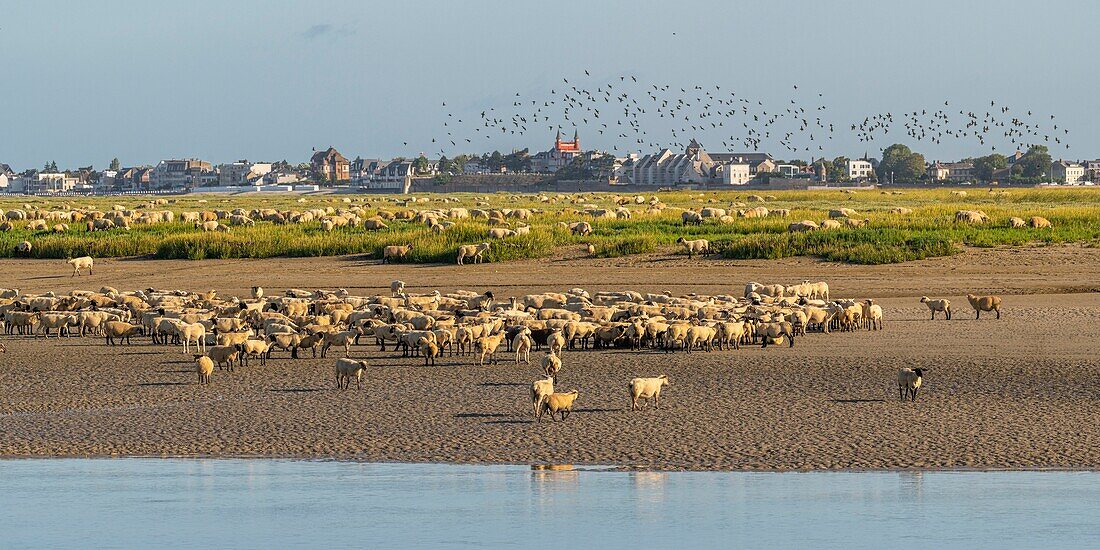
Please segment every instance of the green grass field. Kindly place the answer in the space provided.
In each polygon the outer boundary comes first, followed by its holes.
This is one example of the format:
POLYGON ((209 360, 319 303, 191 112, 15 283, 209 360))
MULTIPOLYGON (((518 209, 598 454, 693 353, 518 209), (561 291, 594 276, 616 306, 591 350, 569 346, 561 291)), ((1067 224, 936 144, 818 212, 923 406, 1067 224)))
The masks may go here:
MULTIPOLYGON (((109 210, 117 204, 126 208, 186 211, 273 208, 281 211, 361 206, 372 214, 380 210, 468 208, 533 208, 542 210, 530 220, 531 234, 495 241, 487 260, 494 262, 551 256, 558 248, 592 243, 601 258, 672 250, 677 237, 709 239, 716 254, 733 259, 813 256, 835 261, 868 264, 890 263, 955 254, 964 246, 1032 246, 1056 243, 1079 243, 1095 247, 1100 241, 1100 189, 1012 189, 998 194, 979 187, 961 198, 947 190, 902 190, 900 195, 874 191, 787 191, 766 193, 767 202, 747 205, 790 210, 789 218, 739 218, 724 224, 712 219, 700 226, 683 227, 680 222, 683 208, 727 208, 761 191, 669 192, 656 195, 668 207, 659 214, 645 214, 646 205, 628 204, 632 219, 594 219, 580 211, 587 205, 614 209, 617 194, 547 194, 548 202, 535 195, 449 195, 460 202, 441 203, 442 195, 418 195, 430 201, 407 206, 397 201, 407 198, 375 195, 317 195, 304 197, 276 195, 215 196, 191 195, 171 198, 168 205, 149 206, 150 197, 115 197, 82 199, 17 197, 0 199, 0 209, 78 210, 82 209, 109 210), (788 223, 805 219, 822 222, 830 208, 851 208, 868 221, 866 227, 788 234, 788 223), (988 223, 974 226, 954 223, 954 213, 961 209, 981 209, 991 217, 988 223), (1010 228, 1010 215, 1026 219, 1036 214, 1052 221, 1054 229, 1010 228), (594 233, 586 237, 575 236, 557 224, 583 220, 592 224, 594 233), (899 215, 888 213, 894 207, 911 208, 912 214, 899 215)), ((86 254, 96 257, 146 256, 167 259, 299 257, 379 253, 386 244, 414 244, 407 261, 422 263, 453 262, 457 245, 487 241, 487 220, 467 218, 443 233, 433 233, 422 222, 388 221, 389 229, 373 232, 354 227, 322 232, 319 222, 283 226, 257 220, 255 227, 233 227, 230 233, 205 233, 182 221, 89 233, 80 223, 61 233, 31 230, 20 220, 11 231, 0 232, 0 257, 20 256, 15 246, 25 240, 33 244, 29 258, 61 258, 86 254)))

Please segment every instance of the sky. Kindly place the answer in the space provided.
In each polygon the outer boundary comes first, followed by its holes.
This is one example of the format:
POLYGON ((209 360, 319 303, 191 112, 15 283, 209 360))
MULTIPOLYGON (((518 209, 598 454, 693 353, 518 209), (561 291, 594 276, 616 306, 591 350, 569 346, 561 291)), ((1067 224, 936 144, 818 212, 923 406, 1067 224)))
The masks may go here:
MULTIPOLYGON (((894 142, 906 143, 930 159, 947 160, 990 152, 971 140, 916 141, 898 130, 865 143, 848 126, 874 114, 937 109, 949 100, 953 109, 989 110, 989 101, 1043 117, 1056 113, 1070 150, 1051 150, 1055 158, 1100 158, 1100 110, 1093 101, 1100 77, 1094 67, 1100 2, 1081 1, 775 1, 684 0, 675 2, 542 0, 536 1, 334 1, 186 0, 75 2, 0 0, 0 161, 20 170, 55 161, 63 167, 105 166, 116 156, 124 165, 155 164, 159 159, 197 157, 217 163, 241 159, 307 161, 312 149, 334 146, 348 157, 438 156, 469 152, 549 149, 557 123, 571 136, 574 122, 551 121, 522 135, 505 133, 451 146, 444 138, 447 115, 470 122, 486 109, 509 110, 515 97, 542 102, 561 90, 563 78, 588 89, 634 76, 645 85, 720 87, 777 109, 797 96, 828 106, 828 120, 843 130, 808 154, 787 153, 771 137, 758 146, 780 158, 872 154, 894 142)), ((670 137, 664 120, 640 120, 651 141, 640 145, 587 123, 578 128, 584 148, 649 153, 650 142, 673 143, 693 136, 670 137)), ((724 134, 700 131, 697 136, 708 150, 722 151, 724 134)), ((797 131, 790 141, 803 145, 809 137, 797 131)), ((1008 153, 1007 140, 996 149, 1008 153)))

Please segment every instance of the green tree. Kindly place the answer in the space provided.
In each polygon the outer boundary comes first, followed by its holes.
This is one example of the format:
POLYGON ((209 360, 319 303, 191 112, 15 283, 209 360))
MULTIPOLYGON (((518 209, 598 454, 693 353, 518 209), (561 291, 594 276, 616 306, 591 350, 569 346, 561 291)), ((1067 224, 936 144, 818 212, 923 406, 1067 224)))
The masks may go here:
POLYGON ((45 164, 43 168, 43 172, 60 172, 56 161, 50 161, 45 164))
POLYGON ((850 181, 848 170, 848 163, 850 159, 844 156, 838 156, 832 160, 831 164, 828 168, 830 179, 835 182, 843 182, 850 181))
POLYGON ((1047 174, 1051 167, 1052 162, 1052 158, 1047 147, 1042 145, 1034 145, 1014 164, 1013 173, 1021 175, 1027 178, 1040 178, 1047 174))
POLYGON ((1007 166, 1007 158, 1003 155, 998 153, 994 153, 989 155, 973 159, 974 173, 980 181, 989 182, 993 180, 993 175, 997 170, 1001 170, 1007 166))
POLYGON ((121 165, 120 161, 117 157, 112 159, 109 166, 109 170, 116 171, 120 170, 121 169, 121 165))
POLYGON ((422 155, 413 161, 413 168, 417 174, 422 174, 427 172, 428 166, 428 162, 427 158, 422 155))
POLYGON ((438 165, 439 167, 438 169, 440 173, 445 174, 450 174, 454 172, 452 163, 445 155, 441 155, 438 165))
POLYGON ((492 153, 485 162, 487 168, 494 172, 498 172, 503 165, 504 161, 503 157, 499 151, 493 151, 492 153))
POLYGON ((925 160, 923 155, 911 151, 909 147, 902 144, 893 144, 885 149, 877 170, 877 174, 880 181, 915 182, 925 174, 925 160))

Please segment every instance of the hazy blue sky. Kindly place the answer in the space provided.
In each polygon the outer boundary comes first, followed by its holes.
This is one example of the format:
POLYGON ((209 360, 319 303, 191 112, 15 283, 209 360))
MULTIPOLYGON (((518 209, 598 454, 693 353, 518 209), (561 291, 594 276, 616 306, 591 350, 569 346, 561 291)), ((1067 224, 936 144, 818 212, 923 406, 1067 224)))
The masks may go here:
MULTIPOLYGON (((1100 78, 1095 66, 1100 3, 1091 0, 1038 2, 907 1, 757 1, 606 2, 561 0, 478 2, 442 1, 167 1, 65 2, 0 0, 0 160, 20 170, 54 160, 63 166, 104 165, 115 155, 125 164, 153 163, 162 158, 195 156, 216 162, 238 159, 306 161, 312 147, 335 146, 348 156, 381 157, 440 152, 429 140, 442 136, 443 99, 458 117, 473 116, 490 106, 510 106, 515 93, 542 99, 566 77, 585 86, 617 81, 620 75, 637 75, 641 81, 683 87, 716 85, 779 107, 789 101, 795 83, 803 94, 822 93, 831 121, 844 128, 827 146, 824 155, 872 153, 894 141, 906 142, 935 160, 985 152, 972 143, 949 140, 938 146, 908 140, 900 131, 873 144, 859 143, 847 125, 875 112, 938 108, 946 100, 969 110, 987 109, 991 98, 1014 109, 1056 114, 1070 131, 1071 152, 1054 151, 1055 157, 1100 157, 1100 111, 1095 100, 1100 78)), ((553 136, 546 126, 523 137, 506 135, 447 150, 447 155, 476 149, 546 148, 553 136)), ((585 148, 630 148, 630 141, 598 136, 593 126, 580 129, 585 148)), ((721 150, 720 138, 700 135, 708 149, 721 150)), ((760 148, 790 157, 766 141, 760 148)), ((653 135, 664 132, 655 121, 653 135)))

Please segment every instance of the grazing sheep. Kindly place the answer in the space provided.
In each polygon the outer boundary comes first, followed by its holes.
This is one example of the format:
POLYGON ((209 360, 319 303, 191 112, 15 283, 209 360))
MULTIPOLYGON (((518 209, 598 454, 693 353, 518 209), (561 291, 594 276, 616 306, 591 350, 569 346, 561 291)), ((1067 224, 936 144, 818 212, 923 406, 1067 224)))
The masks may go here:
POLYGON ((955 223, 980 224, 987 222, 989 218, 983 211, 967 210, 961 210, 956 212, 955 217, 955 223))
POLYGON ((792 223, 788 225, 788 232, 792 233, 801 232, 810 232, 819 229, 819 225, 815 222, 811 220, 803 220, 801 221, 792 223))
POLYGON ((413 250, 413 244, 407 245, 391 245, 384 247, 382 257, 382 263, 392 263, 396 259, 403 260, 409 252, 413 250))
POLYGON ((69 258, 67 262, 74 269, 72 277, 77 276, 80 270, 87 269, 90 276, 92 274, 93 260, 89 255, 76 258, 69 258))
POLYGON ((487 233, 489 238, 496 239, 502 239, 513 236, 518 235, 515 231, 505 228, 490 228, 487 233))
POLYGON ((542 417, 546 412, 550 413, 551 422, 555 421, 554 414, 559 414, 563 422, 572 410, 574 404, 579 394, 577 390, 566 393, 553 393, 547 396, 543 402, 538 417, 538 421, 541 422, 542 417))
POLYGON ((980 313, 984 311, 986 312, 995 311, 997 320, 1000 318, 1001 298, 996 296, 977 296, 972 294, 968 294, 967 299, 976 312, 976 319, 980 319, 980 313))
POLYGON ((556 355, 552 353, 549 353, 541 359, 541 367, 546 375, 556 380, 557 373, 559 372, 562 367, 561 359, 556 355))
POLYGON ((944 312, 946 320, 950 320, 952 315, 950 301, 946 299, 931 299, 924 295, 920 300, 920 302, 925 304, 931 312, 931 320, 934 320, 936 312, 944 312))
POLYGON ((684 246, 688 253, 690 259, 696 254, 704 254, 709 252, 709 241, 705 239, 687 240, 683 237, 679 237, 676 242, 676 243, 684 246))
POLYGON ((335 368, 335 379, 338 389, 349 389, 352 376, 356 379, 357 389, 362 389, 361 385, 362 375, 367 366, 367 362, 363 360, 354 360, 346 358, 341 358, 336 361, 335 368))
POLYGON ((703 219, 700 213, 691 210, 687 210, 682 213, 682 226, 693 225, 702 225, 703 219))
POLYGON ((1052 223, 1047 219, 1043 217, 1039 216, 1032 216, 1029 221, 1029 225, 1033 228, 1053 228, 1052 223))
POLYGON ((532 383, 531 390, 531 396, 533 407, 533 416, 538 416, 544 402, 548 396, 554 393, 554 379, 549 376, 545 379, 538 380, 532 383))
POLYGON ((28 241, 24 240, 16 245, 15 249, 17 253, 26 255, 32 251, 32 244, 28 241))
POLYGON ((568 227, 574 236, 589 236, 592 232, 592 226, 587 222, 582 221, 569 224, 568 227))
POLYGON ((207 356, 200 355, 196 357, 196 368, 199 379, 199 384, 202 385, 209 384, 211 376, 214 370, 214 362, 207 356))
POLYGON ((843 227, 842 223, 835 219, 829 219, 821 221, 820 228, 823 231, 839 229, 843 227))
POLYGON ((897 379, 899 395, 899 399, 903 401, 908 397, 911 401, 915 401, 919 390, 922 384, 922 380, 925 369, 921 368, 903 368, 899 368, 897 379))
POLYGON ((629 386, 631 397, 631 411, 641 409, 637 400, 654 398, 655 408, 659 409, 659 399, 661 391, 663 387, 669 385, 669 381, 667 375, 660 375, 656 377, 644 378, 634 378, 630 381, 629 386))
POLYGON ((1023 228, 1027 226, 1027 221, 1021 218, 1017 217, 1011 217, 1009 220, 1010 227, 1015 228, 1023 228))
POLYGON ((474 245, 463 245, 458 247, 457 258, 457 265, 464 265, 464 259, 473 257, 474 263, 481 263, 483 260, 482 255, 492 246, 487 242, 474 245))

